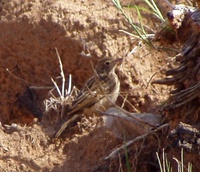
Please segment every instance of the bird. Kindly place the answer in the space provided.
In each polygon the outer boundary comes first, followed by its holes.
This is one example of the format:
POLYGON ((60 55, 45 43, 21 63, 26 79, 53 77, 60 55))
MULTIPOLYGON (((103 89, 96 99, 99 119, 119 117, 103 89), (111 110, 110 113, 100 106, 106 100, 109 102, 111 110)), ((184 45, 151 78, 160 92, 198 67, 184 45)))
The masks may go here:
POLYGON ((75 98, 72 104, 67 113, 68 119, 68 120, 64 122, 54 135, 54 138, 58 138, 67 127, 70 123, 74 121, 80 117, 80 111, 84 114, 95 112, 100 111, 104 111, 115 103, 118 97, 120 90, 120 82, 118 77, 115 71, 117 65, 122 63, 123 59, 123 58, 112 59, 110 58, 103 58, 95 67, 93 76, 88 80, 75 98))

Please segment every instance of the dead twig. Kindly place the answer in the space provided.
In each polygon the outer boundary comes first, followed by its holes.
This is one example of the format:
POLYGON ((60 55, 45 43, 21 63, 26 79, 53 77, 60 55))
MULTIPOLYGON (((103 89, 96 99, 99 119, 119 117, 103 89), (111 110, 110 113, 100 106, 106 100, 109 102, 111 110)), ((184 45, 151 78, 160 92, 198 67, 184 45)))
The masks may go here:
POLYGON ((145 139, 148 135, 153 134, 153 133, 161 130, 165 128, 169 127, 169 123, 165 123, 167 124, 164 124, 157 128, 147 133, 137 137, 135 139, 131 140, 119 147, 113 151, 107 156, 103 159, 106 160, 107 160, 116 156, 116 153, 117 155, 120 151, 125 149, 125 147, 127 147, 133 144, 138 141, 145 139))
MULTIPOLYGON (((162 71, 165 67, 166 69, 166 65, 167 66, 177 57, 175 56, 171 58, 170 62, 169 62, 165 65, 163 66, 157 71, 152 75, 147 83, 146 89, 147 88, 148 88, 149 85, 151 81, 154 77, 156 74, 160 73, 160 71, 162 71)), ((152 83, 152 84, 156 83, 160 84, 159 83, 155 81, 153 82, 152 83)))

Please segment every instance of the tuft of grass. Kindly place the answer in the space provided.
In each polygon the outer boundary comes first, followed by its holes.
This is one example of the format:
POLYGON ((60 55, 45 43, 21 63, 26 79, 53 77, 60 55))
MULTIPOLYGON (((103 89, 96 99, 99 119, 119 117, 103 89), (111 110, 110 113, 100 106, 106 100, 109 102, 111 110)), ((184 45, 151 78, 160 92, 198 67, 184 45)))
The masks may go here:
POLYGON ((165 21, 161 13, 153 0, 145 0, 145 1, 150 8, 152 10, 148 10, 147 8, 134 5, 132 6, 127 6, 128 10, 133 9, 135 9, 137 13, 138 16, 139 26, 133 23, 131 16, 126 12, 125 11, 121 4, 119 0, 112 0, 117 9, 123 14, 125 18, 131 26, 132 27, 135 34, 130 33, 122 30, 121 31, 126 33, 132 36, 141 40, 151 46, 154 47, 150 40, 151 37, 155 35, 149 34, 147 33, 143 24, 142 21, 143 17, 142 19, 141 11, 149 12, 150 13, 154 15, 160 20, 163 22, 165 21))
MULTIPOLYGON (((168 160, 167 155, 164 151, 163 149, 162 156, 162 163, 160 158, 157 151, 156 154, 158 160, 160 171, 161 172, 173 172, 173 170, 171 166, 171 164, 168 160)), ((178 160, 178 159, 174 157, 173 160, 175 160, 177 162, 177 166, 178 172, 184 172, 184 169, 186 169, 186 172, 192 172, 192 163, 189 162, 187 166, 187 168, 184 164, 184 156, 183 147, 181 150, 181 161, 178 160)))
POLYGON ((64 114, 64 111, 66 104, 70 104, 71 100, 72 102, 73 97, 72 95, 76 89, 74 86, 72 89, 72 77, 73 76, 69 75, 68 86, 66 89, 66 82, 65 75, 64 75, 62 62, 59 54, 57 48, 55 48, 57 56, 59 62, 60 72, 60 76, 62 79, 62 85, 61 90, 55 80, 52 77, 51 79, 54 85, 54 88, 49 92, 51 96, 49 99, 45 99, 44 101, 45 107, 45 111, 46 113, 50 111, 52 109, 58 112, 59 111, 59 107, 61 107, 61 111, 60 116, 62 118, 64 114), (57 92, 59 96, 60 97, 57 97, 52 93, 55 88, 57 92))
POLYGON ((162 158, 162 163, 161 160, 159 156, 157 151, 156 154, 158 160, 160 171, 161 172, 172 172, 172 168, 170 163, 167 158, 167 155, 164 151, 163 149, 162 158))
POLYGON ((152 11, 149 11, 154 15, 160 20, 163 22, 165 22, 165 20, 157 6, 154 1, 155 0, 144 0, 146 4, 150 7, 152 11))

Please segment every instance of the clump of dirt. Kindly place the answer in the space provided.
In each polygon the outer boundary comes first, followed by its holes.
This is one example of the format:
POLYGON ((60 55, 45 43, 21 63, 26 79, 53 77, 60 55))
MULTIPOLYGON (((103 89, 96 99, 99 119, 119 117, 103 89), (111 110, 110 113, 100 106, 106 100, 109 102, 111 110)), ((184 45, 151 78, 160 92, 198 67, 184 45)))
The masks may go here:
MULTIPOLYGON (((45 108, 43 101, 51 96, 49 92, 54 86, 51 80, 52 77, 61 84, 59 64, 56 53, 55 48, 58 50, 63 66, 64 71, 66 78, 71 73, 73 85, 80 88, 84 83, 93 73, 89 58, 82 56, 83 52, 88 53, 86 50, 91 54, 94 65, 101 57, 123 57, 124 61, 121 67, 118 68, 117 72, 121 82, 121 95, 117 102, 120 107, 123 103, 124 109, 134 112, 154 112, 161 104, 165 104, 170 92, 171 88, 163 85, 153 85, 149 84, 152 77, 161 78, 164 76, 160 71, 170 69, 174 64, 172 57, 176 54, 173 52, 153 49, 135 39, 134 39, 118 30, 122 29, 132 33, 132 29, 119 12, 114 6, 112 2, 96 1, 75 1, 67 2, 63 0, 52 1, 46 0, 44 1, 36 0, 31 1, 25 0, 0 1, 0 47, 0 80, 1 96, 0 98, 1 124, 8 124, 17 123, 13 126, 1 127, 0 132, 0 152, 2 159, 0 165, 1 171, 53 171, 57 172, 62 171, 116 171, 120 166, 118 162, 126 169, 125 156, 107 161, 102 159, 113 149, 124 141, 118 139, 104 127, 98 127, 94 128, 90 131, 85 130, 70 137, 64 138, 53 143, 51 137, 55 130, 57 115, 56 111, 53 119, 46 113, 41 121, 34 121, 35 116, 41 118, 45 108), (134 47, 135 49, 134 53, 127 55, 134 47), (34 107, 28 102, 34 102, 34 107)), ((132 169, 143 171, 148 171, 158 169, 158 166, 147 165, 139 169, 137 168, 146 161, 156 162, 155 152, 157 151, 157 140, 151 139, 145 142, 145 158, 136 151, 131 150, 130 157, 131 162, 135 165, 132 169), (136 153, 138 158, 133 158, 136 153)), ((158 28, 154 24, 152 16, 146 15, 145 25, 150 25, 154 30, 158 28)), ((133 19, 137 24, 137 15, 133 13, 133 19)), ((162 139, 160 145, 165 142, 162 139)))

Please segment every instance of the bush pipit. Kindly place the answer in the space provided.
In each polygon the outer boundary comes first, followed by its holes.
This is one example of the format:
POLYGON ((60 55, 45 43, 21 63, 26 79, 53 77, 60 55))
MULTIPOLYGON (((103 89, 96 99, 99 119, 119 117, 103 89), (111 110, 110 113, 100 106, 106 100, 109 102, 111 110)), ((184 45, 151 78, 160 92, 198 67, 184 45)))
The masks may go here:
POLYGON ((74 121, 79 117, 81 112, 85 114, 90 113, 90 114, 96 111, 97 110, 105 110, 113 104, 116 100, 119 94, 120 87, 120 83, 118 78, 115 72, 116 65, 122 62, 122 58, 115 59, 115 60, 107 58, 103 58, 97 65, 94 71, 94 75, 87 81, 82 89, 73 102, 67 114, 69 118, 61 126, 59 130, 55 133, 54 138, 58 138, 69 124, 74 121))

